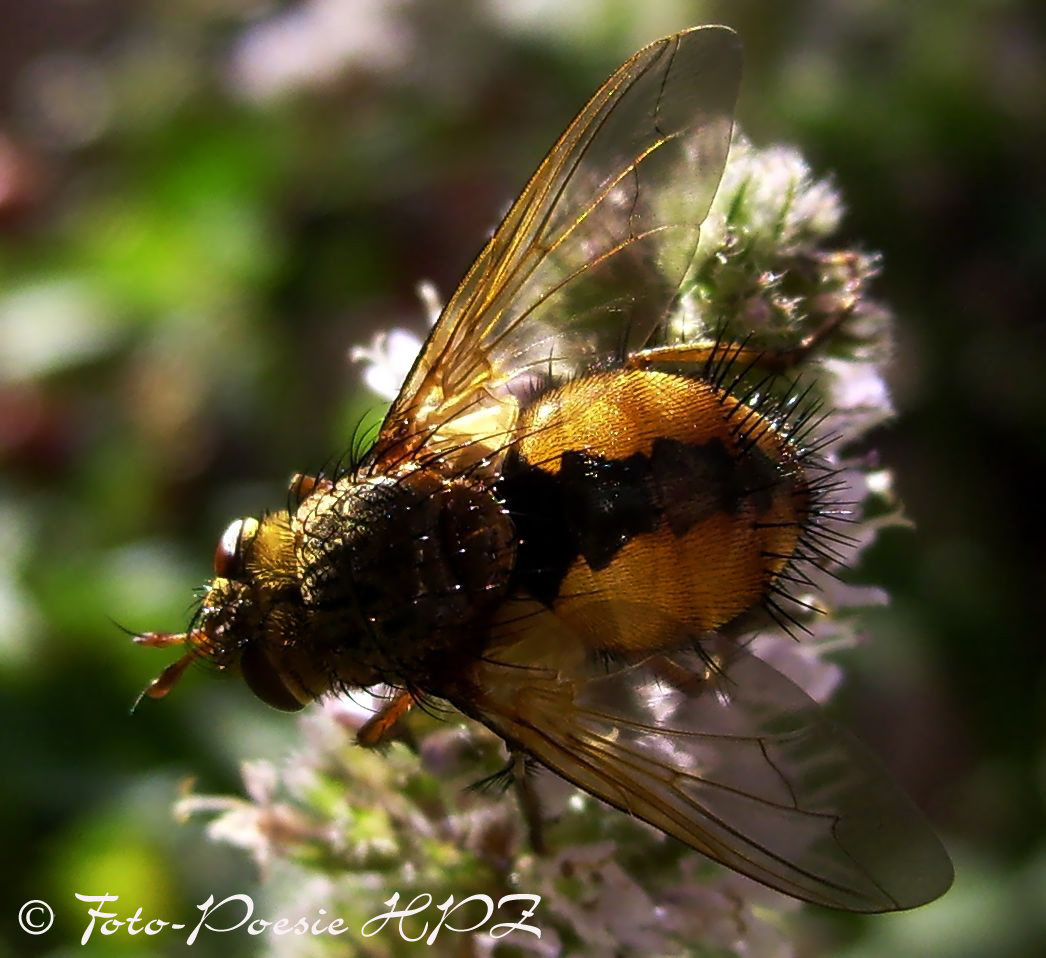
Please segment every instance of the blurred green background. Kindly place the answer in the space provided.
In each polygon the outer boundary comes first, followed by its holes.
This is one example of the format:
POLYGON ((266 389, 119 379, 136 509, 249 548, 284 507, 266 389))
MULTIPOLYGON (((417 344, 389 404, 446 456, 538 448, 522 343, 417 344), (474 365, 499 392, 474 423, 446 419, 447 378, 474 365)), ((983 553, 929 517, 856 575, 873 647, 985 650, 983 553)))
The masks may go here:
MULTIPOLYGON (((756 143, 796 142, 818 172, 832 174, 849 206, 844 241, 884 252, 879 295, 896 309, 899 347, 893 380, 901 416, 878 440, 917 530, 884 536, 860 572, 891 589, 894 604, 871 621, 872 642, 846 659, 851 677, 841 706, 937 823, 958 865, 956 886, 944 899, 915 913, 862 919, 806 910, 796 935, 799 955, 1031 956, 1046 953, 1044 555, 1041 519, 1046 420, 1043 304, 1046 251, 1046 6, 1005 0, 686 2, 682 0, 315 0, 294 4, 246 0, 2 0, 0 10, 0 843, 0 955, 77 954, 87 914, 73 892, 115 894, 147 916, 192 922, 196 903, 257 887, 245 855, 207 842, 199 824, 177 825, 169 808, 188 776, 205 792, 238 791, 241 759, 279 756, 296 737, 295 721, 264 709, 237 683, 194 672, 167 701, 128 711, 140 688, 172 657, 132 647, 112 619, 132 630, 181 628, 194 586, 207 579, 213 546, 228 520, 282 504, 290 472, 313 469, 346 448, 355 422, 376 404, 346 356, 381 328, 424 328, 414 284, 430 278, 446 296, 552 139, 605 75, 640 44, 687 25, 725 21, 740 31, 747 55, 739 121, 756 143), (29 898, 53 903, 56 926, 38 938, 17 930, 16 911, 29 898)), ((174 934, 143 941, 123 933, 91 940, 85 955, 177 954, 186 946, 174 934)), ((196 954, 254 954, 255 940, 236 933, 200 939, 196 954)))

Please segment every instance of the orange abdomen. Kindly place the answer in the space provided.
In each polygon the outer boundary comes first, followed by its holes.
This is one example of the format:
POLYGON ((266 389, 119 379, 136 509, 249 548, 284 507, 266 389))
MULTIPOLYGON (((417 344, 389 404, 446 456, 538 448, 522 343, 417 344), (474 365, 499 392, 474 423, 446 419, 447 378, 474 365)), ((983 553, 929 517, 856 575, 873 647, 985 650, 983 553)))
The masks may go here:
POLYGON ((759 414, 704 380, 649 369, 598 373, 543 394, 523 411, 520 440, 506 467, 502 493, 520 534, 517 577, 520 588, 544 601, 595 647, 637 652, 663 647, 670 637, 718 629, 761 602, 798 546, 810 507, 809 485, 796 450, 759 414))

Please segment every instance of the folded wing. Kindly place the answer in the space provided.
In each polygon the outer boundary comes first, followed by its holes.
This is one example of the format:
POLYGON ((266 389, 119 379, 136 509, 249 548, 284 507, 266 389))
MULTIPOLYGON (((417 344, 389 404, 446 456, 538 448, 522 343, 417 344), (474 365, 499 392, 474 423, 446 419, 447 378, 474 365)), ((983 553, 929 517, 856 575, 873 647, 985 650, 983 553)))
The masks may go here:
POLYGON ((458 447, 470 436, 496 447, 498 438, 511 435, 513 402, 507 394, 514 383, 524 385, 529 374, 572 375, 643 346, 668 312, 691 260, 726 159, 740 74, 740 48, 736 33, 724 27, 704 27, 673 35, 641 49, 605 82, 552 148, 448 303, 384 423, 374 456, 377 463, 425 449, 437 452, 458 447))
POLYGON ((864 746, 837 725, 797 686, 761 660, 724 640, 706 640, 698 650, 655 655, 636 665, 608 672, 579 658, 565 635, 550 643, 565 651, 557 658, 548 650, 549 636, 561 628, 550 614, 530 619, 530 632, 549 626, 536 649, 525 639, 502 647, 477 666, 472 676, 481 718, 503 736, 582 789, 651 824, 727 866, 796 898, 856 912, 880 912, 914 907, 937 898, 950 886, 953 874, 949 858, 925 819, 864 746))

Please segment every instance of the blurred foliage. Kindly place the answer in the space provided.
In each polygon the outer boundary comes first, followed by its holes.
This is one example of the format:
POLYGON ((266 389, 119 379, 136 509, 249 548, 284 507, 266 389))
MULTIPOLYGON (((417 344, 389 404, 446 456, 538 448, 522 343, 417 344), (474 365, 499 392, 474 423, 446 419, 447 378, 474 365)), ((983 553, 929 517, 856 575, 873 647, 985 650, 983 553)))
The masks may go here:
MULTIPOLYGON (((192 922, 198 902, 255 888, 251 866, 170 817, 180 779, 195 775, 209 792, 234 790, 240 760, 289 749, 296 726, 252 702, 244 688, 195 675, 168 701, 127 714, 136 692, 166 660, 130 646, 109 617, 130 629, 178 627, 224 524, 283 501, 286 476, 344 452, 358 418, 373 407, 345 356, 380 327, 423 323, 413 287, 426 277, 447 294, 526 175, 593 86, 640 43, 695 22, 730 22, 743 36, 747 64, 739 116, 754 142, 796 141, 817 171, 831 171, 849 205, 846 234, 886 254, 880 293, 900 317, 895 387, 903 417, 878 441, 918 530, 884 537, 862 571, 894 595, 863 652, 850 656, 849 712, 941 827, 958 863, 957 887, 938 903, 909 915, 864 919, 807 911, 803 948, 835 955, 1025 956, 1046 940, 1046 842, 1043 835, 1045 662, 1036 613, 1046 580, 1035 521, 1046 438, 1042 306, 1046 222, 1043 7, 1014 0, 713 2, 365 0, 150 2, 0 2, 0 302, 0 701, 4 778, 0 835, 10 866, 0 879, 0 954, 68 954, 87 923, 72 894, 110 892, 150 916, 192 922), (51 901, 59 915, 50 934, 30 938, 13 925, 18 906, 33 897, 51 901)), ((252 940, 237 934, 198 940, 198 953, 252 954, 252 940)), ((145 953, 138 939, 122 934, 90 941, 96 955, 145 953)), ((150 940, 149 954, 176 954, 184 946, 173 934, 150 940)))

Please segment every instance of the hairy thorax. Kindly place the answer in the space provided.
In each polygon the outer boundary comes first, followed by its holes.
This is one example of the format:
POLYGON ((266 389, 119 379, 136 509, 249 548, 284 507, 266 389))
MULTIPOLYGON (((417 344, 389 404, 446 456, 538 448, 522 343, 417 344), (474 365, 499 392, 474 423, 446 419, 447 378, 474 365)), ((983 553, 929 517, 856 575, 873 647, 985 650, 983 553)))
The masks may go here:
POLYGON ((439 671, 448 652, 459 652, 479 634, 483 620, 506 593, 514 563, 515 541, 512 523, 489 490, 459 478, 450 479, 425 468, 394 476, 370 477, 357 482, 346 476, 329 489, 306 498, 293 519, 302 599, 314 642, 320 646, 335 681, 356 687, 382 681, 406 686, 439 671))

